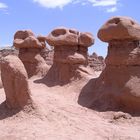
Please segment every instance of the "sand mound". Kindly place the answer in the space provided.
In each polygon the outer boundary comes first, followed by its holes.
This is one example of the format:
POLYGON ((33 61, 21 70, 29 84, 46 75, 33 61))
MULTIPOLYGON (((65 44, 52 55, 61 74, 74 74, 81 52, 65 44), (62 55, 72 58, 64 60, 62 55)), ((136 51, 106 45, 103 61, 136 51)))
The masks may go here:
MULTIPOLYGON (((32 93, 34 93, 32 97, 33 99, 39 107, 39 112, 27 112, 22 111, 18 113, 5 115, 3 111, 3 106, 4 105, 0 104, 0 130, 1 128, 0 135, 0 139, 8 140, 10 139, 17 140, 21 140, 28 139, 33 140, 35 139, 40 140, 44 139, 51 140, 61 139, 62 140, 73 140, 77 139, 84 140, 86 139, 91 140, 96 139, 103 140, 107 139, 116 140, 121 139, 126 140, 130 139, 131 140, 136 140, 140 138, 140 117, 133 117, 125 113, 119 112, 97 112, 81 106, 77 102, 81 89, 89 80, 87 77, 87 79, 76 82, 63 86, 55 86, 50 88, 43 84, 38 84, 34 83, 35 79, 29 81, 32 93)), ((4 102, 4 94, 2 90, 0 90, 0 102, 4 102)))

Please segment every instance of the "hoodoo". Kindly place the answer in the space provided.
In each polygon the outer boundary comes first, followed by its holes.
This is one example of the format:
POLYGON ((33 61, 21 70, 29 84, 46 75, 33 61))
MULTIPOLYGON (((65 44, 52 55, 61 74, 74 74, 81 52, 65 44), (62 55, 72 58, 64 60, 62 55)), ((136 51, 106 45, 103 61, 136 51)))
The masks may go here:
POLYGON ((140 112, 140 43, 140 24, 128 17, 114 17, 110 19, 101 27, 101 28, 98 33, 98 35, 99 39, 105 42, 108 42, 108 53, 106 59, 105 58, 106 67, 101 74, 99 78, 95 79, 93 84, 92 85, 92 91, 90 91, 92 94, 92 101, 90 101, 89 106, 94 108, 95 107, 102 110, 111 109, 116 110, 120 110, 130 112, 140 112))
POLYGON ((56 82, 61 84, 65 84, 72 81, 72 80, 79 79, 83 76, 81 75, 88 74, 88 72, 86 68, 88 60, 87 61, 87 57, 88 47, 94 44, 94 39, 91 33, 81 33, 78 31, 74 29, 69 29, 64 27, 60 27, 55 29, 47 36, 47 42, 49 45, 54 47, 54 55, 53 64, 48 73, 47 72, 47 77, 50 81, 54 83, 56 82))
POLYGON ((33 33, 33 32, 29 30, 24 30, 26 31, 17 31, 14 36, 14 41, 13 43, 14 47, 19 49, 19 57, 23 63, 27 71, 28 75, 29 78, 35 75, 42 76, 46 74, 49 68, 42 56, 40 55, 42 48, 43 50, 46 46, 46 42, 45 44, 46 38, 42 36, 40 36, 36 37, 33 33))

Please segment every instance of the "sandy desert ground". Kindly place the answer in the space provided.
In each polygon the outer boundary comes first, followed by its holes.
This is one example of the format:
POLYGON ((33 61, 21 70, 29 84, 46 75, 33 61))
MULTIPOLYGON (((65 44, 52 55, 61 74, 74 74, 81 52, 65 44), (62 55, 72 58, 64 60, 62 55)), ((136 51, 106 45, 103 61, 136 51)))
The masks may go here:
POLYGON ((3 89, 0 90, 0 140, 57 140, 55 139, 64 140, 140 140, 140 116, 132 116, 126 113, 109 111, 105 112, 100 112, 90 109, 83 107, 78 104, 78 98, 80 94, 81 90, 85 85, 92 77, 88 77, 88 78, 68 84, 64 86, 59 86, 49 87, 42 83, 36 82, 40 80, 35 78, 29 79, 30 86, 32 93, 32 97, 34 101, 36 108, 35 110, 30 110, 26 109, 23 111, 18 112, 10 111, 6 109, 3 103, 5 99, 5 95, 3 89))

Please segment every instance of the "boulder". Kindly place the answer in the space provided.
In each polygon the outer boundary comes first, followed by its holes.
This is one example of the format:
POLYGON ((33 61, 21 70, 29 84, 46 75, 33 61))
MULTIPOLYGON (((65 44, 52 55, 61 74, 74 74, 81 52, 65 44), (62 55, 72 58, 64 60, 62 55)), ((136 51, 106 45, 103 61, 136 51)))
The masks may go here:
POLYGON ((6 96, 6 104, 8 108, 13 109, 23 109, 25 106, 30 105, 32 104, 31 93, 30 88, 29 90, 28 79, 27 73, 23 64, 20 59, 16 56, 8 55, 10 56, 7 56, 1 60, 1 76, 5 92, 6 96))

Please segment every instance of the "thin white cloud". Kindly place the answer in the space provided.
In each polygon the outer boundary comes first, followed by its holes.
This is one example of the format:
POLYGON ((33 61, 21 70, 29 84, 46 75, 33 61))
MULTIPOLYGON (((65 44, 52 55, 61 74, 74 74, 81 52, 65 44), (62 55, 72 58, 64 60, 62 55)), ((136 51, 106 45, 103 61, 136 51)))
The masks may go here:
POLYGON ((82 5, 85 5, 89 3, 90 4, 92 4, 92 6, 97 7, 104 7, 109 14, 109 12, 113 12, 117 11, 117 5, 119 0, 33 0, 33 2, 35 2, 39 4, 44 7, 49 8, 61 8, 61 9, 65 6, 72 3, 72 4, 76 4, 78 3, 82 5))
POLYGON ((9 7, 4 3, 1 3, 0 1, 0 9, 5 9, 9 7))
POLYGON ((109 14, 110 13, 117 11, 117 7, 111 7, 113 8, 109 8, 106 10, 109 14))
POLYGON ((107 13, 111 13, 117 11, 118 9, 117 10, 117 5, 119 0, 89 0, 87 1, 91 2, 94 7, 104 7, 107 13))
POLYGON ((32 0, 35 2, 39 3, 41 6, 49 8, 58 8, 56 7, 61 8, 62 8, 68 4, 69 4, 74 0, 32 0))
POLYGON ((81 5, 83 6, 87 5, 87 2, 82 2, 81 5))
POLYGON ((116 5, 118 0, 87 0, 93 4, 93 6, 112 6, 116 5))

